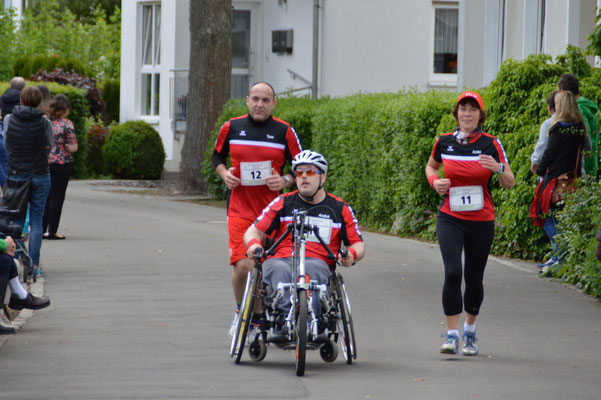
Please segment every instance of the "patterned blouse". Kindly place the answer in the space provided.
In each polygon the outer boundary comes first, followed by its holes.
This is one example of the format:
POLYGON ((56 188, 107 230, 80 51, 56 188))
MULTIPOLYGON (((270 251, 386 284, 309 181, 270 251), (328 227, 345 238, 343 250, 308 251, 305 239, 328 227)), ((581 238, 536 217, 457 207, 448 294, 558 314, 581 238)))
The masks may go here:
POLYGON ((73 124, 70 120, 62 118, 51 121, 53 134, 54 145, 49 155, 49 163, 60 164, 71 163, 74 161, 73 157, 67 148, 67 144, 77 144, 77 140, 73 124))

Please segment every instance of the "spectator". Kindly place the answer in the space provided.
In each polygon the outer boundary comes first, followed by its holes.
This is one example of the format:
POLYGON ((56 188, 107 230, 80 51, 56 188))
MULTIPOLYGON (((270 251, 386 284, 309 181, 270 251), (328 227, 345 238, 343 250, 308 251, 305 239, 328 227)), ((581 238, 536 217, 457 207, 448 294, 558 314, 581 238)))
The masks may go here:
MULTIPOLYGON (((42 111, 37 108, 42 100, 42 94, 36 86, 28 86, 21 93, 21 106, 15 106, 13 113, 5 118, 5 142, 9 157, 9 174, 8 179, 17 182, 29 181, 30 188, 27 200, 29 207, 30 229, 29 251, 34 268, 39 265, 42 236, 44 210, 49 191, 50 183, 48 160, 49 151, 52 145, 52 128, 49 120, 43 117, 42 111)), ((24 227, 25 215, 21 215, 16 222, 19 226, 24 227)))
POLYGON ((18 105, 20 101, 20 94, 22 90, 26 85, 25 79, 21 77, 15 77, 10 81, 10 86, 0 97, 0 110, 3 117, 11 113, 12 113, 14 106, 18 105))
POLYGON ((547 98, 547 110, 550 116, 550 117, 543 122, 540 127, 538 140, 536 144, 533 152, 531 156, 531 167, 530 169, 533 174, 536 174, 536 170, 544 152, 547 146, 548 140, 549 129, 551 125, 552 120, 555 113, 555 96, 558 92, 557 90, 550 93, 547 98))
POLYGON ((67 187, 73 168, 73 164, 74 160, 72 154, 78 150, 78 145, 73 123, 67 119, 70 109, 70 105, 66 96, 62 94, 58 94, 49 104, 48 112, 52 125, 54 146, 53 146, 49 156, 49 164, 51 183, 49 196, 46 204, 43 223, 44 238, 49 239, 65 239, 65 236, 58 234, 57 231, 60 220, 63 204, 67 187))
POLYGON ((48 107, 51 100, 51 94, 47 86, 43 85, 38 85, 38 90, 39 88, 42 94, 42 101, 38 107, 44 114, 46 116, 48 116, 48 107))
POLYGON ((0 110, 0 188, 4 187, 8 173, 8 154, 5 147, 4 140, 4 135, 2 119, 2 113, 0 110))
POLYGON ((562 206, 561 202, 553 204, 552 199, 558 180, 561 176, 574 173, 577 177, 581 175, 581 158, 579 154, 583 146, 585 138, 585 127, 582 116, 578 108, 576 97, 570 91, 561 91, 555 96, 556 110, 549 133, 548 145, 537 168, 536 174, 544 177, 536 189, 535 196, 530 209, 530 217, 534 219, 535 226, 541 226, 551 240, 555 262, 542 267, 540 272, 546 274, 551 268, 560 263, 561 254, 557 254, 557 250, 554 238, 557 233, 555 214, 562 206))
MULTIPOLYGON (((592 145, 592 149, 587 155, 585 152, 584 172, 596 178, 598 171, 599 145, 599 130, 596 115, 598 110, 598 106, 590 100, 580 96, 579 89, 579 80, 575 75, 571 74, 562 75, 558 83, 558 89, 561 91, 565 90, 571 92, 575 96, 579 111, 582 115, 586 129, 592 145)), ((585 142, 584 150, 587 147, 585 142)))

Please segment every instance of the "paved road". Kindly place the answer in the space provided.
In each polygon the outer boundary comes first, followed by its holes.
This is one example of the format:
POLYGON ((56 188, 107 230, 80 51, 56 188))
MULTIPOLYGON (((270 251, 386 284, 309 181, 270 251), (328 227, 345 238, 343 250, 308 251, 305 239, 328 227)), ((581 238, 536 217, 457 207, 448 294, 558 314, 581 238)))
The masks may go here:
POLYGON ((86 182, 70 183, 61 230, 67 241, 43 241, 42 256, 46 271, 45 290, 52 300, 50 308, 34 312, 16 335, 9 336, 0 347, 0 399, 472 399, 598 399, 601 392, 601 308, 598 302, 558 283, 537 277, 531 264, 490 261, 485 278, 485 301, 478 324, 481 355, 473 358, 444 356, 438 353, 444 328, 440 301, 442 280, 440 255, 435 245, 366 233, 368 255, 361 264, 345 272, 358 336, 358 361, 350 367, 339 360, 332 364, 322 362, 317 352, 309 353, 305 378, 295 377, 293 353, 271 348, 264 361, 256 365, 245 356, 240 366, 228 359, 228 331, 232 310, 229 268, 225 265, 226 231, 224 210, 175 201, 162 197, 113 191, 114 187, 96 186, 86 182))

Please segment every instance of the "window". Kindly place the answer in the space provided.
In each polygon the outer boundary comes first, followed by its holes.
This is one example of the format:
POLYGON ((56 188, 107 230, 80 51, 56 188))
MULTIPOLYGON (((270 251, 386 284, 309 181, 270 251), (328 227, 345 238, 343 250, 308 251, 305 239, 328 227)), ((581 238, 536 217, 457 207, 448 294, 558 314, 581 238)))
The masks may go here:
POLYGON ((450 4, 442 3, 433 5, 434 16, 433 31, 433 45, 432 66, 430 84, 434 86, 442 86, 446 85, 453 86, 457 84, 458 42, 458 6, 453 3, 450 4))
POLYGON ((157 3, 155 4, 146 4, 142 5, 141 38, 142 42, 141 67, 141 115, 158 116, 159 112, 160 86, 160 56, 161 50, 160 46, 161 32, 161 5, 157 3))

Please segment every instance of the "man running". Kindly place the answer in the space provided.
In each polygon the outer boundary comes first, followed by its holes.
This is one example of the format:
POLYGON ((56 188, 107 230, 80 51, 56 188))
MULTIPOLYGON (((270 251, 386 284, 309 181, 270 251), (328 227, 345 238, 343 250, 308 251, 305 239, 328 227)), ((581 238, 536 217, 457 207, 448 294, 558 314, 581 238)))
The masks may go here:
POLYGON ((260 214, 263 208, 279 195, 283 188, 292 186, 294 178, 290 175, 282 175, 286 160, 291 161, 302 149, 295 130, 287 123, 270 115, 276 104, 275 92, 272 86, 265 82, 258 82, 252 86, 246 99, 249 113, 226 122, 221 129, 212 154, 212 163, 215 170, 229 189, 227 206, 230 263, 233 267, 232 274, 232 285, 237 306, 230 330, 230 337, 235 329, 239 306, 244 290, 247 273, 253 269, 253 261, 246 258, 246 248, 243 241, 243 236, 246 230, 260 214), (231 163, 229 169, 226 164, 229 155, 231 163))

